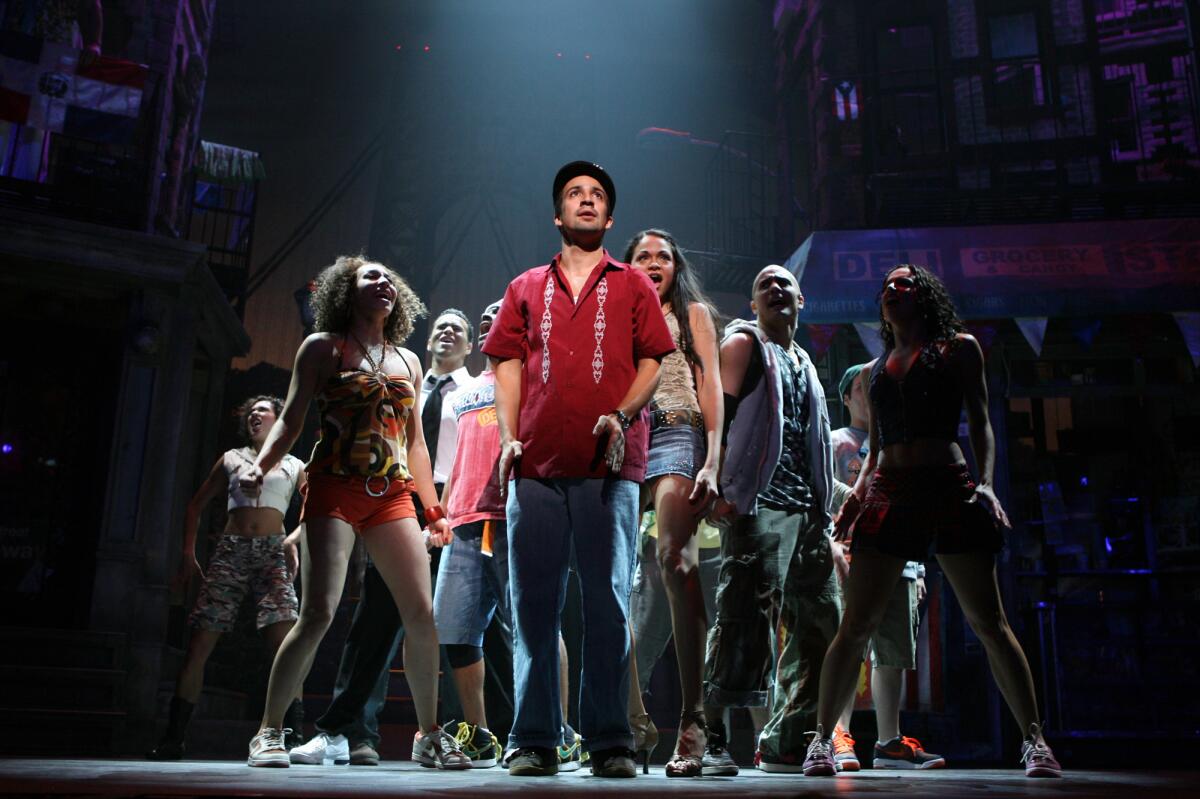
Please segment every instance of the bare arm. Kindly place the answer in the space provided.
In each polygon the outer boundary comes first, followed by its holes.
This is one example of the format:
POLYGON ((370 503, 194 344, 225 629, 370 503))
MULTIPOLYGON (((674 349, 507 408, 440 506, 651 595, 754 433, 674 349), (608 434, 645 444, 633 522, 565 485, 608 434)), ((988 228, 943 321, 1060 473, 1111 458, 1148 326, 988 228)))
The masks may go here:
POLYGON ((689 500, 694 502, 703 499, 705 505, 714 498, 718 490, 717 476, 720 459, 720 442, 724 424, 724 413, 717 334, 711 315, 703 305, 696 303, 690 308, 689 313, 694 349, 701 368, 693 368, 698 401, 705 425, 706 453, 705 462, 697 474, 689 500))
POLYGON ((521 384, 522 362, 517 359, 498 360, 492 357, 490 361, 495 377, 495 402, 500 436, 501 450, 498 469, 501 497, 507 493, 507 484, 512 468, 522 455, 522 448, 519 436, 519 411, 521 395, 521 384))
POLYGON ((228 479, 225 473, 222 459, 217 460, 207 477, 187 504, 184 522, 184 540, 180 568, 177 579, 187 580, 194 574, 203 574, 195 555, 195 543, 201 514, 214 497, 228 489, 228 479))
MULTIPOLYGON (((722 398, 726 407, 730 407, 740 392, 752 356, 755 343, 749 333, 739 332, 728 337, 720 344, 720 377, 722 398)), ((722 497, 718 497, 710 514, 709 519, 712 524, 720 526, 737 513, 737 508, 722 497)), ((723 439, 724 431, 732 422, 734 416, 722 414, 723 425, 719 434, 719 441, 723 439)), ((723 446, 719 446, 718 477, 725 464, 723 446)))
POLYGON ((240 479, 244 491, 257 493, 263 475, 276 466, 289 451, 302 431, 307 411, 328 366, 334 358, 334 342, 324 334, 314 334, 305 339, 298 350, 287 397, 282 412, 272 427, 253 465, 243 473, 240 479))
MULTIPOLYGON (((427 510, 439 505, 439 499, 433 478, 432 463, 424 436, 420 412, 413 412, 408 415, 406 423, 406 433, 408 470, 416 485, 417 493, 423 506, 427 510)), ((434 546, 443 546, 450 542, 450 530, 444 517, 426 525, 430 535, 428 543, 434 546)), ((413 384, 420 387, 423 382, 423 374, 418 360, 414 354, 405 348, 401 353, 413 377, 413 384)))
POLYGON ((968 434, 979 473, 977 492, 986 500, 995 519, 1005 527, 1011 526, 1007 516, 994 492, 993 486, 995 451, 995 442, 988 411, 988 395, 983 353, 976 339, 968 334, 959 334, 955 356, 964 392, 964 399, 968 422, 968 434))

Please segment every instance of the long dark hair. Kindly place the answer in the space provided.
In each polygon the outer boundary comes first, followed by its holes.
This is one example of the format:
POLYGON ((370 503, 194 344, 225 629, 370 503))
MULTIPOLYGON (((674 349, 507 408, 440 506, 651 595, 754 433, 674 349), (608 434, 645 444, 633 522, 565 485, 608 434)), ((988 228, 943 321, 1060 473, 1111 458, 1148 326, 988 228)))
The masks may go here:
POLYGON ((704 370, 694 350, 694 339, 690 324, 690 310, 693 303, 699 303, 708 311, 716 328, 720 329, 720 316, 714 304, 703 291, 698 277, 688 263, 672 234, 664 230, 651 228, 635 234, 630 240, 626 248, 623 261, 629 264, 642 239, 648 236, 658 237, 666 241, 670 248, 675 265, 674 280, 666 298, 678 321, 680 333, 680 349, 691 366, 704 370))
MULTIPOLYGON (((881 300, 892 273, 901 268, 908 268, 911 272, 916 288, 916 300, 917 308, 925 327, 925 331, 932 341, 943 341, 953 339, 957 334, 966 330, 965 326, 959 317, 949 293, 944 285, 936 275, 924 267, 911 264, 897 264, 885 275, 880 294, 881 300)), ((895 344, 895 337, 890 325, 884 317, 882 301, 880 304, 880 335, 886 347, 891 350, 895 344)))
POLYGON ((377 265, 386 272, 397 293, 396 302, 384 325, 384 335, 388 342, 398 346, 408 338, 417 319, 426 315, 425 306, 404 280, 392 270, 362 255, 339 256, 334 264, 324 269, 316 279, 316 290, 310 302, 314 315, 314 331, 344 334, 349 328, 353 307, 357 270, 366 264, 377 265))

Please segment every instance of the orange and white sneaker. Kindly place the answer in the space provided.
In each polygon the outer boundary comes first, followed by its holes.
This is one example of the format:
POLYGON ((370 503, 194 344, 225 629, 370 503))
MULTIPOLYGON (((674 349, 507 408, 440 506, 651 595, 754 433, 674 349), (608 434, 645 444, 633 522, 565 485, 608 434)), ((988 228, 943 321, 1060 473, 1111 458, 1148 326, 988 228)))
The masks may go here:
POLYGON ((464 770, 472 767, 470 758, 462 750, 457 740, 439 727, 427 733, 417 732, 414 737, 411 759, 426 767, 448 770, 464 770))
POLYGON ((268 727, 262 729, 252 739, 249 746, 249 754, 247 762, 249 766, 286 768, 290 766, 290 762, 284 739, 286 730, 268 727))
POLYGON ((874 747, 873 769, 925 769, 944 768, 946 759, 942 756, 923 751, 920 740, 906 736, 900 736, 885 742, 877 742, 874 747))
POLYGON ((1022 744, 1021 762, 1025 766, 1026 777, 1058 778, 1062 776, 1062 770, 1060 765, 1042 736, 1042 724, 1035 723, 1030 725, 1029 733, 1022 744))
POLYGON ((836 771, 856 772, 860 770, 861 766, 854 749, 855 743, 854 739, 842 725, 838 723, 835 727, 833 738, 833 755, 836 771))

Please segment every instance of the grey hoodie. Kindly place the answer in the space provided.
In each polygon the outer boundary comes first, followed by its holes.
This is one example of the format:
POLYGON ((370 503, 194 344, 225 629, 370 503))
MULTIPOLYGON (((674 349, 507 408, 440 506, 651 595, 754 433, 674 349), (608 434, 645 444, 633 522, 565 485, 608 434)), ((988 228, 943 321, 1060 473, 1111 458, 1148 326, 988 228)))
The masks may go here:
MULTIPOLYGON (((725 498, 736 506, 740 515, 757 515, 757 494, 769 484, 782 450, 782 386, 780 368, 769 340, 755 322, 737 319, 725 326, 724 337, 743 332, 751 334, 758 345, 764 374, 751 392, 740 403, 729 430, 721 479, 721 489, 725 498)), ((833 453, 830 436, 830 421, 824 393, 815 368, 805 351, 797 346, 802 368, 806 369, 808 377, 809 428, 806 432, 815 509, 821 514, 823 526, 830 527, 832 519, 833 453)))

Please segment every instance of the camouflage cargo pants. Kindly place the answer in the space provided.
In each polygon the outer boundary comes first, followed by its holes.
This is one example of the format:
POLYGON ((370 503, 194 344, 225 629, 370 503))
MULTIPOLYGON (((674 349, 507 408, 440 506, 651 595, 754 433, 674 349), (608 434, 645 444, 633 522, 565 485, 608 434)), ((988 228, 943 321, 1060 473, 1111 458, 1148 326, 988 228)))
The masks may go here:
POLYGON ((842 612, 840 588, 833 568, 830 540, 823 530, 809 530, 796 549, 796 556, 789 568, 778 632, 779 653, 770 705, 770 718, 760 737, 758 749, 775 762, 802 762, 807 748, 807 732, 815 729, 819 679, 826 650, 837 632, 842 612))
POLYGON ((705 668, 705 699, 710 704, 720 706, 765 706, 769 702, 771 678, 775 667, 775 638, 784 606, 785 588, 790 571, 798 570, 803 585, 824 584, 825 577, 832 572, 832 557, 823 534, 813 512, 789 513, 760 506, 756 515, 739 516, 722 535, 721 563, 718 581, 716 619, 709 634, 705 668), (796 553, 812 550, 819 556, 820 564, 809 557, 793 568, 796 553))

